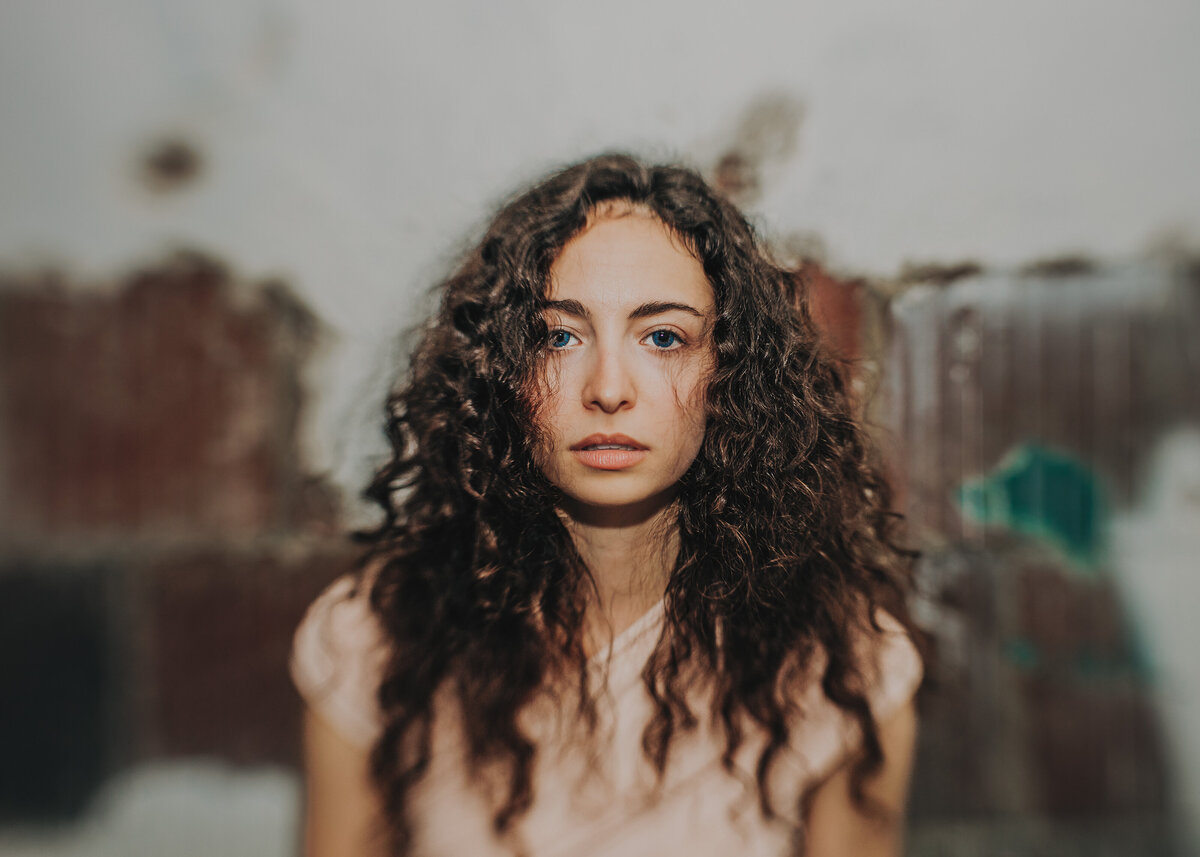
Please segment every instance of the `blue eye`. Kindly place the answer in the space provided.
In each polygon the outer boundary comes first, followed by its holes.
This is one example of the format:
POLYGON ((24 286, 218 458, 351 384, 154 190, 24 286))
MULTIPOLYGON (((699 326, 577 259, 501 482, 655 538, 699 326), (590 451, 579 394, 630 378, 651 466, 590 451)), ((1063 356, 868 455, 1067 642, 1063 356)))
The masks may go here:
POLYGON ((673 345, 680 340, 679 335, 672 331, 663 329, 654 331, 648 336, 654 345, 663 350, 668 349, 673 345))
POLYGON ((574 335, 565 330, 557 329, 559 330, 552 330, 549 335, 551 349, 562 349, 569 345, 574 335))

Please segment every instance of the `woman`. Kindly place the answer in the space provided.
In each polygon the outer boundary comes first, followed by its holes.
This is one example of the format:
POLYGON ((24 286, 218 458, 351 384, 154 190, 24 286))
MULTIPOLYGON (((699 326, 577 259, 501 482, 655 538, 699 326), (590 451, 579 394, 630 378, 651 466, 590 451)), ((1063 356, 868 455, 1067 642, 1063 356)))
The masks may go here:
POLYGON ((768 261, 744 217, 691 171, 610 154, 560 171, 508 203, 442 289, 442 304, 415 351, 406 383, 389 401, 391 458, 366 493, 385 510, 358 575, 340 581, 316 602, 297 634, 292 673, 307 701, 308 854, 735 854, 897 854, 915 731, 912 698, 922 673, 905 604, 911 556, 896 545, 887 494, 836 368, 822 351, 791 275, 768 261))

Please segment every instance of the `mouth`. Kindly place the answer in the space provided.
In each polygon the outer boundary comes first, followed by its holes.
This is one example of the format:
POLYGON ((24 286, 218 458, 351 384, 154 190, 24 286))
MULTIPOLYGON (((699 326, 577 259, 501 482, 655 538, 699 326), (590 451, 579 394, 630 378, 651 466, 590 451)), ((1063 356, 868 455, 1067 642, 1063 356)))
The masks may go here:
POLYGON ((648 448, 634 439, 624 435, 607 435, 595 434, 569 447, 577 460, 588 467, 598 470, 613 471, 626 469, 638 463, 646 456, 648 448))
POLYGON ((648 448, 634 439, 622 434, 606 435, 594 434, 571 446, 571 451, 598 450, 644 451, 648 448))

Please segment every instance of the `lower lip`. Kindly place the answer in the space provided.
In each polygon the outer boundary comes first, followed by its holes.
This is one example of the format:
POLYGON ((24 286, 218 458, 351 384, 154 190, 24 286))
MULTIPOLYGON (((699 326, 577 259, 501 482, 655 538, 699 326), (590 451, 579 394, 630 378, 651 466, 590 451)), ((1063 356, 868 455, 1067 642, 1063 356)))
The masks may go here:
POLYGON ((573 455, 585 465, 596 469, 607 470, 620 470, 631 466, 641 461, 648 452, 644 449, 581 449, 572 451, 573 455))

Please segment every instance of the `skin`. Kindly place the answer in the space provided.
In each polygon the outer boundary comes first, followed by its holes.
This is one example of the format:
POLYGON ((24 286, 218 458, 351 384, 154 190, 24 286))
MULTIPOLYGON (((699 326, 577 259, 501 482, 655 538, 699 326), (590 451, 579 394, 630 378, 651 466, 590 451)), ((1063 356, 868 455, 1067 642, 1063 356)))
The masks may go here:
POLYGON ((565 247, 551 269, 546 320, 551 337, 544 367, 549 393, 537 417, 552 438, 538 458, 543 471, 568 496, 561 513, 597 586, 597 605, 586 633, 591 649, 602 646, 660 599, 677 549, 677 534, 667 520, 677 484, 704 442, 704 383, 712 363, 709 334, 715 312, 713 292, 700 264, 657 219, 635 210, 597 217, 565 247), (648 448, 641 461, 617 471, 588 466, 569 447, 596 433, 626 435, 648 448))
MULTIPOLYGON (((700 264, 660 221, 642 211, 628 208, 602 211, 565 247, 551 269, 546 320, 551 333, 544 368, 548 394, 538 415, 551 440, 539 453, 539 465, 568 498, 560 512, 597 584, 595 609, 590 610, 584 639, 592 650, 603 646, 661 598, 678 546, 678 532, 670 522, 676 484, 698 453, 704 436, 704 384, 712 363, 709 333, 714 317, 713 292, 700 264), (628 435, 648 449, 637 463, 615 471, 587 466, 569 447, 595 433, 628 435)), ((879 726, 885 764, 865 785, 867 796, 885 811, 883 820, 866 818, 850 799, 850 758, 815 790, 806 816, 808 857, 881 857, 900 854, 903 812, 916 734, 916 716, 910 703, 879 726)), ((372 847, 379 807, 368 780, 367 751, 349 744, 311 710, 305 720, 307 795, 305 853, 313 857, 379 853, 372 847)))
POLYGON ((303 743, 305 770, 304 854, 310 857, 336 857, 343 855, 383 856, 384 851, 374 833, 378 828, 380 805, 369 776, 369 752, 349 742, 319 715, 307 708, 304 714, 303 743))

